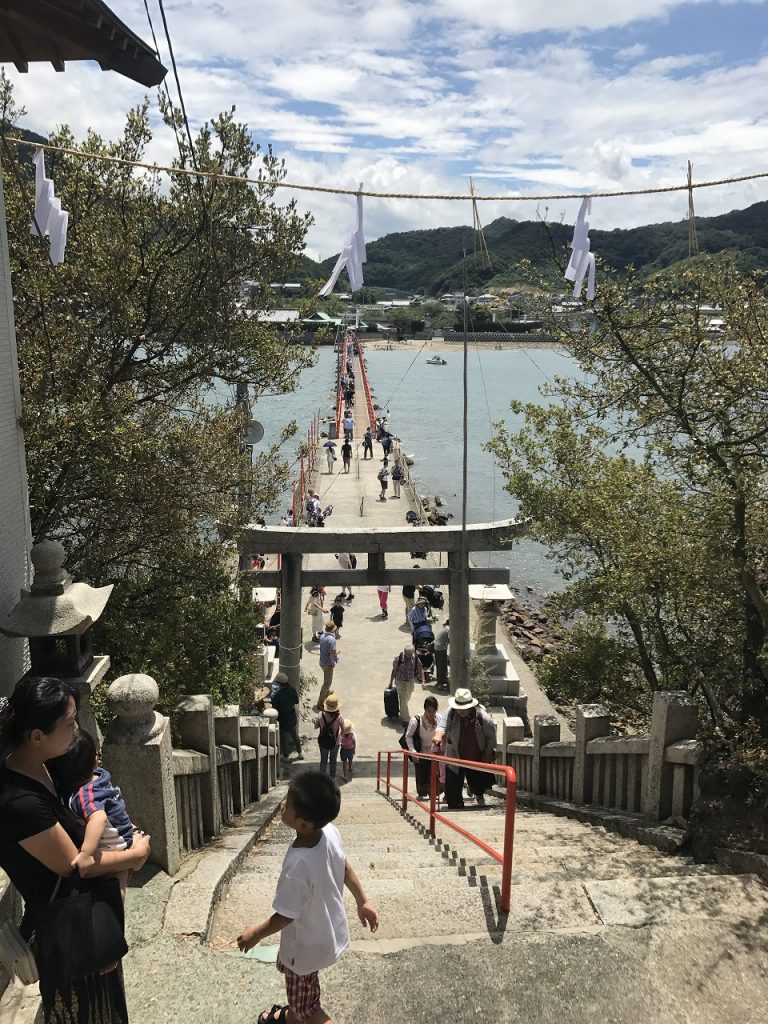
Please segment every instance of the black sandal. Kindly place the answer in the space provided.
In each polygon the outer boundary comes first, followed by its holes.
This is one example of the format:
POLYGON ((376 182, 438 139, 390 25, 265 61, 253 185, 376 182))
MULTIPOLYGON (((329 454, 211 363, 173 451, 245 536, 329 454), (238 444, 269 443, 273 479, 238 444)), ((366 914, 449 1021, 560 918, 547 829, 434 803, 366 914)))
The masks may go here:
POLYGON ((280 1004, 273 1004, 271 1010, 262 1012, 256 1020, 261 1024, 286 1024, 287 1020, 287 1016, 288 1006, 280 1006, 280 1004))

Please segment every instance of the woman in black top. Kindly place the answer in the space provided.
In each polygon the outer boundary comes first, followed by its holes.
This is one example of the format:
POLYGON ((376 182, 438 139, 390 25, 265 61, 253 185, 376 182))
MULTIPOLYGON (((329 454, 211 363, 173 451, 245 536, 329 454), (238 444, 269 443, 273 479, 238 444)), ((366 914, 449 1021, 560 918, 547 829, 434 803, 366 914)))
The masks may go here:
MULTIPOLYGON (((77 729, 77 692, 69 683, 55 678, 23 679, 0 709, 0 864, 22 896, 27 910, 49 902, 59 876, 65 878, 56 898, 66 896, 70 890, 66 881, 73 873, 72 864, 83 838, 84 824, 70 812, 66 794, 60 794, 45 763, 68 750, 77 729)), ((41 975, 40 986, 45 1024, 128 1024, 121 968, 114 964, 114 968, 57 986, 41 975)), ((128 851, 96 852, 96 863, 87 874, 105 877, 121 870, 142 868, 149 854, 149 838, 138 833, 128 851)), ((25 920, 20 928, 25 933, 25 920)))

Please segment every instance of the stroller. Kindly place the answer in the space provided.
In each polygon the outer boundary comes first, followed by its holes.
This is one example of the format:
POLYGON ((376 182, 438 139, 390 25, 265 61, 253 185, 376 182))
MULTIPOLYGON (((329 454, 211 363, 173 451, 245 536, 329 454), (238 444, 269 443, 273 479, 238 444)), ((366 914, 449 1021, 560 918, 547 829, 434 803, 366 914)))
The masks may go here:
POLYGON ((313 511, 308 514, 308 526, 313 527, 323 527, 325 523, 325 520, 331 516, 333 512, 333 505, 329 504, 320 513, 313 511))
POLYGON ((424 672, 424 677, 427 682, 432 681, 432 671, 435 665, 434 648, 434 641, 425 640, 420 640, 416 648, 416 655, 421 665, 424 672))
POLYGON ((429 585, 425 585, 420 588, 420 595, 425 597, 429 600, 430 609, 442 610, 444 606, 444 594, 439 588, 429 585))

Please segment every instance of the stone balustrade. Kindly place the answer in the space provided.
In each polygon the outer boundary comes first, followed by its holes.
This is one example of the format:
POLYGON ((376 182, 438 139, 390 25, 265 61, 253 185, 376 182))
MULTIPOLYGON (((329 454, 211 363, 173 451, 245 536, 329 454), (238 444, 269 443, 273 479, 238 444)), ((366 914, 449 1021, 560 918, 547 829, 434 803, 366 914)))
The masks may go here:
POLYGON ((222 828, 278 783, 280 767, 279 736, 275 712, 269 709, 263 717, 241 716, 237 705, 216 708, 209 695, 183 696, 173 713, 173 726, 181 747, 171 746, 171 720, 155 711, 159 696, 157 684, 150 676, 135 674, 117 678, 107 690, 107 704, 115 716, 104 741, 102 760, 121 788, 133 820, 152 836, 152 860, 170 875, 178 871, 183 857, 220 833, 222 828))
POLYGON ((518 718, 505 718, 501 732, 501 761, 516 770, 519 791, 578 805, 586 805, 638 814, 652 820, 686 819, 698 792, 698 769, 701 747, 696 740, 697 722, 697 704, 684 692, 656 692, 654 696, 650 732, 645 735, 611 736, 608 713, 599 705, 578 705, 574 741, 560 741, 560 722, 555 716, 535 716, 532 739, 523 739, 523 722, 518 718))

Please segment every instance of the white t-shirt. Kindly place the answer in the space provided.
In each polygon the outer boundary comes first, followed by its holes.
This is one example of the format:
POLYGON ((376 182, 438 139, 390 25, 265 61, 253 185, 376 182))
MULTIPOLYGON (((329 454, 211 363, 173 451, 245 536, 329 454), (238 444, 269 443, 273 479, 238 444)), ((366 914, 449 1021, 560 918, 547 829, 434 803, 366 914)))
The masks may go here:
POLYGON ((290 848, 286 853, 272 906, 274 911, 293 920, 281 932, 279 955, 281 963, 296 974, 305 975, 333 965, 349 946, 349 930, 343 899, 345 853, 339 832, 332 823, 322 829, 322 837, 316 846, 311 848, 290 848))

